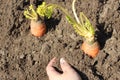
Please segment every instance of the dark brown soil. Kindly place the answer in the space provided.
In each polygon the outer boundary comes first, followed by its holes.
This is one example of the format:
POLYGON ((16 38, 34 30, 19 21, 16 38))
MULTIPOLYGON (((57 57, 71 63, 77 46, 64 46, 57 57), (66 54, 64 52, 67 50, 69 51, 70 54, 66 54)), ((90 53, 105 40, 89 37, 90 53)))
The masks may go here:
MULTIPOLYGON (((30 1, 28 0, 0 0, 0 80, 48 80, 45 69, 48 63, 53 57, 57 57, 58 59, 64 56, 66 60, 77 69, 83 80, 120 80, 120 0, 78 0, 76 4, 77 11, 78 15, 80 11, 84 12, 86 16, 90 19, 91 23, 95 26, 98 40, 101 46, 101 50, 96 58, 92 59, 88 56, 84 54, 83 53, 79 48, 81 45, 83 38, 75 33, 73 28, 72 27, 66 20, 64 14, 60 13, 62 12, 58 10, 57 9, 55 14, 50 20, 46 20, 46 22, 48 30, 46 34, 42 37, 41 38, 37 38, 31 35, 29 26, 30 22, 30 20, 26 19, 23 15, 23 13, 24 9, 28 7, 30 5, 30 1)), ((55 3, 64 6, 67 10, 68 8, 69 13, 72 14, 71 6, 72 0, 44 0, 45 2, 50 3, 55 3)), ((36 0, 32 3, 37 6, 37 5, 41 4, 41 0, 36 0)), ((58 62, 56 66, 60 68, 58 62)))

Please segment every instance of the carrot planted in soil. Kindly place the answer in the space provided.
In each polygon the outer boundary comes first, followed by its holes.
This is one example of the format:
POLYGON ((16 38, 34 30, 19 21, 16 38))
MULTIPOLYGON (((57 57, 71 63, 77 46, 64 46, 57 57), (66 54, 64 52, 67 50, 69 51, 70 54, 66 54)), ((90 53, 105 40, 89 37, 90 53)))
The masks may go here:
POLYGON ((40 37, 44 35, 46 31, 46 27, 45 23, 41 23, 41 21, 37 21, 31 20, 31 29, 30 30, 33 35, 37 37, 40 37))
POLYGON ((81 51, 82 50, 91 57, 94 58, 96 57, 99 51, 100 47, 99 48, 99 43, 97 41, 93 43, 90 43, 86 41, 84 41, 81 47, 81 51))
POLYGON ((98 42, 96 41, 95 36, 95 30, 91 23, 90 22, 85 15, 81 12, 80 11, 80 15, 78 19, 75 9, 75 1, 77 0, 73 0, 72 7, 73 13, 76 20, 76 22, 70 15, 66 15, 66 18, 69 22, 70 23, 74 26, 73 27, 77 33, 85 38, 85 42, 84 40, 83 43, 81 47, 81 50, 85 51, 83 52, 85 53, 91 57, 94 58, 96 57, 99 51, 100 47, 98 42))
POLYGON ((30 29, 31 33, 32 34, 37 37, 40 37, 44 35, 46 31, 46 26, 43 18, 45 17, 49 19, 51 16, 53 12, 53 7, 51 5, 49 6, 45 4, 45 2, 42 3, 42 4, 38 6, 36 10, 34 8, 32 4, 31 6, 30 4, 29 9, 25 10, 24 13, 25 17, 29 19, 31 19, 30 29))

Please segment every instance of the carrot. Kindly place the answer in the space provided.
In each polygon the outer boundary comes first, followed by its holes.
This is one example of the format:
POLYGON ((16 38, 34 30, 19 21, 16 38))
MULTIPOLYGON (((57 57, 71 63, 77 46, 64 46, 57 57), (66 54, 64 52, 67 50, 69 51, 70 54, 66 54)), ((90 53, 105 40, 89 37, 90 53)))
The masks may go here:
POLYGON ((53 11, 54 8, 50 5, 46 5, 44 1, 42 4, 38 6, 36 10, 34 9, 33 5, 31 5, 28 7, 30 8, 24 11, 24 16, 29 19, 31 19, 30 30, 32 35, 35 35, 33 36, 39 37, 43 36, 46 32, 46 27, 45 23, 43 19, 45 17, 49 19, 52 15, 53 11))
POLYGON ((32 34, 37 37, 40 37, 44 35, 46 31, 46 27, 45 23, 41 23, 41 21, 37 21, 31 20, 31 24, 29 25, 31 25, 31 29, 30 29, 32 34))
POLYGON ((99 51, 100 47, 99 48, 99 44, 96 40, 94 43, 90 43, 86 41, 84 41, 81 47, 80 46, 81 50, 82 50, 88 55, 93 58, 95 58, 99 51))
POLYGON ((72 4, 72 8, 74 16, 76 20, 73 20, 75 19, 70 16, 71 15, 66 15, 66 19, 70 22, 69 23, 73 25, 73 27, 77 33, 85 38, 85 42, 84 40, 83 43, 81 47, 81 50, 85 51, 83 52, 89 55, 90 57, 95 58, 96 57, 98 53, 100 48, 99 44, 95 39, 95 29, 94 28, 88 19, 83 13, 84 12, 80 12, 80 15, 78 19, 75 9, 75 1, 77 0, 73 0, 72 4), (79 19, 80 17, 80 21, 79 19))

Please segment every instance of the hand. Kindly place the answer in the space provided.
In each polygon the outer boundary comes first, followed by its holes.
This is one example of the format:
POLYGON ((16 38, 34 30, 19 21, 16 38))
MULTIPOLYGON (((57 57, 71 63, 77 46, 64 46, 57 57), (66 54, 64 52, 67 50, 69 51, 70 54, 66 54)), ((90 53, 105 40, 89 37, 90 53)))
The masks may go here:
POLYGON ((49 78, 49 80, 82 80, 78 74, 63 58, 60 59, 61 70, 62 68, 63 73, 62 74, 56 71, 53 65, 54 65, 54 64, 56 60, 56 58, 53 58, 49 63, 46 68, 47 74, 49 78))

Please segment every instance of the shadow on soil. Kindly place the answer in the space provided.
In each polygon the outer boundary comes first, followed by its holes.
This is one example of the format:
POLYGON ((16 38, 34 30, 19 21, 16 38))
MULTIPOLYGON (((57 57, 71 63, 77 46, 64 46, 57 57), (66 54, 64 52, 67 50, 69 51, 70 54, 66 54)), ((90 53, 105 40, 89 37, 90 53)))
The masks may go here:
POLYGON ((51 30, 52 29, 56 30, 54 29, 56 29, 56 25, 58 25, 61 19, 61 15, 59 15, 59 18, 55 18, 45 19, 45 23, 47 27, 47 32, 51 30))
POLYGON ((99 0, 100 3, 104 3, 108 1, 109 0, 99 0))
POLYGON ((93 65, 91 68, 94 76, 96 76, 100 79, 98 80, 104 80, 103 76, 99 74, 98 74, 97 70, 93 65))
POLYGON ((82 80, 89 80, 86 74, 80 71, 76 68, 73 66, 72 66, 74 69, 80 76, 82 80))
POLYGON ((98 61, 97 61, 92 65, 90 67, 92 71, 93 75, 99 78, 99 80, 104 80, 103 76, 98 72, 95 66, 97 65, 98 61))
MULTIPOLYGON (((87 76, 85 76, 87 75, 82 72, 78 70, 78 69, 71 65, 74 70, 78 73, 82 80, 89 80, 87 76)), ((59 68, 54 67, 54 69, 58 72, 62 74, 64 72, 58 69, 59 68)))
POLYGON ((36 7, 41 4, 43 4, 41 3, 45 0, 30 0, 30 4, 34 4, 36 7))
POLYGON ((45 0, 24 0, 23 2, 23 6, 26 6, 31 4, 35 6, 33 7, 36 7, 41 4, 43 4, 41 3, 45 0))
MULTIPOLYGON (((107 41, 110 37, 111 38, 113 31, 112 27, 109 26, 109 24, 106 28, 105 25, 105 23, 99 23, 97 26, 97 27, 99 31, 96 31, 97 37, 98 40, 96 40, 100 43, 101 49, 103 49, 106 42, 106 39, 107 41), (109 29, 111 30, 108 30, 109 29)), ((111 23, 110 25, 112 25, 111 23)))

